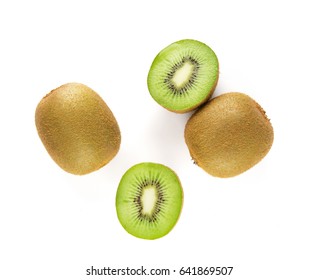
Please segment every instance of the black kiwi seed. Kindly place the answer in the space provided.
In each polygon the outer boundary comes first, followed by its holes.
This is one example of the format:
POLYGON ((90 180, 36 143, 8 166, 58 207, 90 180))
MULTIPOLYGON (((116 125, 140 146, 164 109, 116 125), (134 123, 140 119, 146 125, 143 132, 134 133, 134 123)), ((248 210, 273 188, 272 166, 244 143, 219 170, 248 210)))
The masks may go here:
POLYGON ((197 74, 200 67, 199 63, 193 58, 190 56, 186 56, 179 62, 174 65, 171 70, 167 75, 167 77, 164 81, 164 82, 171 91, 172 94, 177 95, 177 94, 181 95, 187 93, 188 89, 189 91, 195 83, 197 78, 197 74), (179 88, 174 85, 171 81, 175 74, 177 70, 181 68, 186 62, 190 62, 193 66, 191 77, 189 79, 183 86, 179 88))
POLYGON ((134 197, 134 202, 138 210, 138 217, 142 220, 146 220, 149 222, 154 222, 158 219, 156 217, 160 211, 165 200, 161 185, 159 181, 157 180, 148 181, 150 180, 144 180, 138 187, 135 198, 134 197), (143 207, 142 209, 141 198, 144 187, 152 186, 156 188, 158 195, 157 199, 152 215, 147 215, 142 213, 143 207))

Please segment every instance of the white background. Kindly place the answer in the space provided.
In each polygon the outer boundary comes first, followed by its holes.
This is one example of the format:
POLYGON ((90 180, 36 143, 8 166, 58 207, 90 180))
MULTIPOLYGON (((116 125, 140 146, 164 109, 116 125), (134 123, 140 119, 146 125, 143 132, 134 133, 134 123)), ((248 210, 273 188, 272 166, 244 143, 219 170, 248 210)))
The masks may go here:
MULTIPOLYGON (((85 276, 85 270, 90 267, 139 268, 142 264, 147 268, 168 268, 178 271, 170 277, 146 277, 149 279, 210 279, 206 276, 180 277, 177 273, 182 266, 235 266, 232 275, 221 279, 318 279, 318 251, 317 112, 317 33, 318 19, 315 1, 137 1, 30 1, 0 1, 0 56, 1 132, 0 159, 1 163, 0 216, 0 279, 68 279, 107 279, 85 276), (244 174, 228 179, 214 178, 193 164, 183 138, 184 125, 191 114, 174 114, 162 108, 153 100, 148 92, 146 81, 149 68, 156 54, 170 43, 185 38, 197 39, 209 45, 217 54, 220 64, 220 78, 214 96, 231 91, 246 92, 263 106, 272 122, 275 132, 274 144, 269 154, 256 166, 244 174), (112 162, 98 171, 84 176, 71 175, 60 169, 50 158, 37 135, 34 122, 35 107, 45 94, 66 82, 82 82, 99 93, 109 106, 118 120, 122 135, 121 149, 112 162), (179 176, 184 189, 184 206, 179 222, 167 236, 153 241, 138 239, 128 234, 118 222, 115 207, 115 195, 120 178, 129 167, 145 160, 169 165, 179 176)), ((114 275, 111 279, 123 279, 114 275)))

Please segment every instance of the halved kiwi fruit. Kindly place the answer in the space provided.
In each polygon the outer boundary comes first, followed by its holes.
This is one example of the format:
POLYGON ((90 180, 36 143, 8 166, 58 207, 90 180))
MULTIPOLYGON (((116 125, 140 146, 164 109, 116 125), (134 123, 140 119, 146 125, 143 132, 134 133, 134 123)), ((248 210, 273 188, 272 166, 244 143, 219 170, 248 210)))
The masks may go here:
POLYGON ((112 112, 100 96, 90 88, 85 85, 78 83, 67 83, 53 90, 42 99, 36 108, 35 121, 38 133, 46 149, 52 158, 61 168, 70 173, 78 175, 87 174, 100 168, 109 162, 117 153, 119 149, 121 140, 121 136, 118 124, 112 112))
POLYGON ((245 94, 235 92, 223 94, 211 100, 192 115, 188 121, 185 128, 185 140, 191 155, 196 164, 212 175, 218 177, 232 177, 242 173, 249 169, 260 161, 269 151, 272 145, 274 137, 273 128, 262 107, 250 97, 245 94))
POLYGON ((181 184, 178 177, 174 171, 162 164, 146 162, 135 165, 126 171, 121 180, 118 187, 116 197, 116 205, 117 215, 121 224, 127 232, 136 237, 144 239, 156 239, 168 234, 175 225, 180 215, 183 203, 183 192, 181 184))
POLYGON ((178 113, 182 113, 190 111, 196 108, 210 98, 217 84, 219 73, 219 65, 217 57, 212 49, 204 43, 194 40, 188 39, 175 42, 163 49, 155 58, 150 68, 147 81, 149 91, 154 100, 162 106, 167 109, 178 113))

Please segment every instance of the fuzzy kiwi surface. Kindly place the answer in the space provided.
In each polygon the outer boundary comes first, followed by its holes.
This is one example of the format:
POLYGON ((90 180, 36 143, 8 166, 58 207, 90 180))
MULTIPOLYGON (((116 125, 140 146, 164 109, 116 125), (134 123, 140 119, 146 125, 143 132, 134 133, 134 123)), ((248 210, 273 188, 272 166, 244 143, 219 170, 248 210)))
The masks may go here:
POLYGON ((118 219, 125 230, 133 236, 144 239, 155 239, 160 238, 169 233, 178 221, 182 209, 183 201, 183 190, 179 179, 175 172, 168 167, 158 163, 144 162, 135 165, 128 169, 121 179, 117 190, 116 199, 116 207, 118 219))
POLYGON ((185 39, 176 42, 166 47, 156 56, 149 70, 147 81, 149 92, 155 101, 168 110, 179 113, 184 113, 193 110, 210 98, 217 84, 219 73, 219 65, 217 57, 213 50, 205 44, 197 40, 185 39))
POLYGON ((50 156, 61 168, 70 173, 78 175, 86 174, 97 170, 109 162, 117 153, 119 149, 121 140, 121 136, 118 124, 112 112, 100 96, 90 88, 83 84, 77 83, 67 83, 53 90, 40 101, 36 109, 35 116, 35 122, 38 134, 50 156))
POLYGON ((188 121, 185 128, 185 140, 191 155, 196 164, 213 176, 226 178, 238 175, 249 169, 262 160, 269 151, 272 145, 274 137, 274 133, 273 128, 262 107, 248 95, 241 93, 234 92, 221 95, 211 100, 192 115, 188 121))

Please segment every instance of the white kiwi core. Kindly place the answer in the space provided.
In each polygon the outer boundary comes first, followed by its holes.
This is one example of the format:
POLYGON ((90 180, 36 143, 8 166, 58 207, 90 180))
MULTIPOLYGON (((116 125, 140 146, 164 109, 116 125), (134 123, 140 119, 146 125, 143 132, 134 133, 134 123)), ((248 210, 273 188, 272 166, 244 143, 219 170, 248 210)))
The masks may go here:
POLYGON ((171 81, 176 88, 179 89, 186 85, 188 83, 192 76, 193 71, 195 66, 189 61, 187 61, 177 70, 176 70, 172 77, 171 81))
POLYGON ((158 192, 156 187, 151 185, 144 187, 142 193, 141 198, 142 214, 145 215, 151 216, 155 210, 158 198, 158 192))

